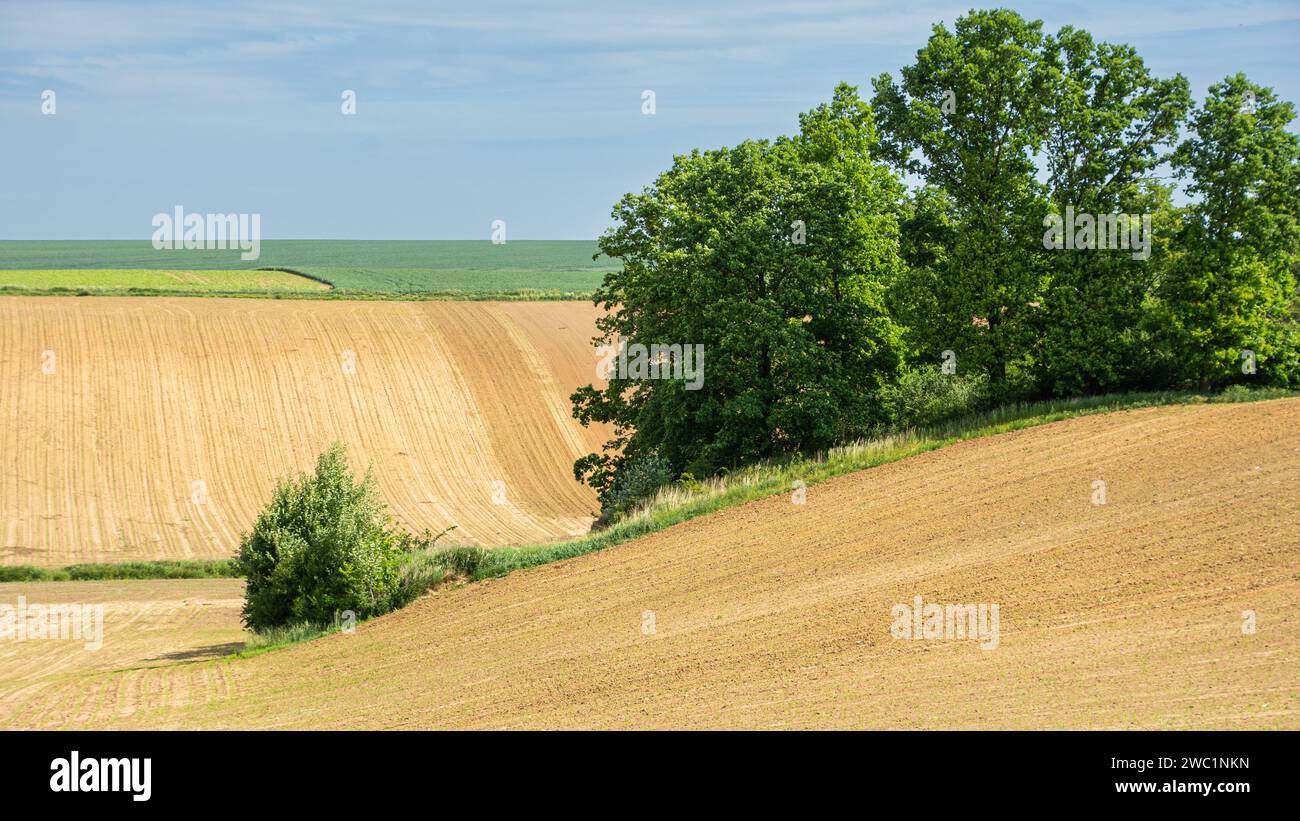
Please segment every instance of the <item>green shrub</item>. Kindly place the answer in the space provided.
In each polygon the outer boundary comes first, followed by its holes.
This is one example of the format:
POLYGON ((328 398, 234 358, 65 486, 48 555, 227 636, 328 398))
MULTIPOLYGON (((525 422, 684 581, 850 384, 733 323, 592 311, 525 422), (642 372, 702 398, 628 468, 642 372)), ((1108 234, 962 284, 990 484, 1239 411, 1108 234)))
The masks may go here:
POLYGON ((359 620, 381 614, 401 605, 400 567, 404 557, 405 540, 391 525, 369 472, 361 482, 354 481, 342 444, 335 443, 319 457, 314 474, 279 483, 271 500, 239 547, 238 564, 247 581, 243 617, 246 626, 258 631, 305 622, 320 625, 331 624, 338 612, 352 610, 359 620))
POLYGON ((905 428, 925 427, 983 410, 987 405, 989 394, 988 377, 982 373, 969 376, 943 374, 936 365, 904 372, 897 383, 886 391, 886 403, 895 426, 905 428))
POLYGON ((673 471, 668 461, 656 452, 649 452, 630 460, 617 474, 609 486, 600 493, 603 514, 623 514, 652 496, 660 488, 673 480, 673 471))
POLYGON ((1241 384, 1235 384, 1227 387, 1221 392, 1220 397, 1221 401, 1229 402, 1248 401, 1253 391, 1252 387, 1241 384))
POLYGON ((707 492, 707 486, 695 478, 693 474, 688 472, 683 474, 677 479, 676 486, 687 494, 694 494, 707 492))

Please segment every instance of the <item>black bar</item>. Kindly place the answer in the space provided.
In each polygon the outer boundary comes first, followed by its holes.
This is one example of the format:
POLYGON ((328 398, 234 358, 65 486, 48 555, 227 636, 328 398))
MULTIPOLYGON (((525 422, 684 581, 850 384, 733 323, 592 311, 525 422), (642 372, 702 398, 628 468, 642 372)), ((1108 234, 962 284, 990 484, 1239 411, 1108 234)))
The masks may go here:
POLYGON ((766 791, 821 798, 852 792, 855 806, 884 808, 878 800, 903 800, 931 806, 1036 806, 1046 794, 1064 806, 1153 807, 1197 803, 1205 808, 1228 809, 1262 799, 1276 806, 1294 792, 1295 734, 1280 732, 909 732, 680 733, 200 732, 141 732, 29 732, 0 734, 10 755, 3 770, 4 796, 51 808, 109 806, 130 813, 168 808, 194 809, 210 797, 214 811, 229 802, 337 809, 339 800, 440 802, 458 793, 495 802, 501 789, 555 801, 563 794, 593 795, 596 788, 632 789, 647 802, 682 800, 690 789, 761 800, 766 791), (119 792, 52 791, 56 758, 70 762, 74 750, 81 764, 123 758, 150 759, 148 801, 136 801, 129 787, 119 792), (1129 785, 1154 785, 1149 793, 1120 792, 1129 785), (1212 785, 1210 794, 1189 791, 1191 783, 1212 785))

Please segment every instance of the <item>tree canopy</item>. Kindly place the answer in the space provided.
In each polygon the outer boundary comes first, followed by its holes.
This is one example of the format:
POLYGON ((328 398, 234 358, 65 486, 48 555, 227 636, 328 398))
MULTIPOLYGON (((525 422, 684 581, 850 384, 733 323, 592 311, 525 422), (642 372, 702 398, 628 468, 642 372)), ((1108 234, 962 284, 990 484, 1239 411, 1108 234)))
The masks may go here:
POLYGON ((976 410, 975 403, 1177 386, 1212 390, 1240 382, 1300 386, 1296 280, 1300 265, 1300 142, 1291 130, 1295 107, 1239 74, 1214 85, 1198 107, 1183 76, 1155 77, 1131 46, 1101 42, 1074 26, 1047 34, 1041 23, 1001 9, 970 12, 950 28, 937 24, 912 64, 874 79, 870 105, 849 84, 837 86, 831 100, 802 115, 793 136, 683 154, 647 188, 619 200, 599 250, 623 262, 597 292, 601 344, 661 346, 672 363, 684 347, 700 346, 704 364, 698 379, 652 378, 618 369, 604 386, 586 385, 571 397, 578 420, 613 423, 615 435, 602 451, 577 460, 574 475, 598 488, 607 513, 624 509, 659 483, 687 473, 704 476, 761 458, 813 453, 889 425, 915 424, 938 408, 976 410))

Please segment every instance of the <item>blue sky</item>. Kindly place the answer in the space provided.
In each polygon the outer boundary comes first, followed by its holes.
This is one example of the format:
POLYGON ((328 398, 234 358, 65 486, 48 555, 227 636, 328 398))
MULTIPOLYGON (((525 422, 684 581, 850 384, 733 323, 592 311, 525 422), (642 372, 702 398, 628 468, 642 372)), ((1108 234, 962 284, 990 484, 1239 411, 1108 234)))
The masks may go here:
MULTIPOLYGON (((677 153, 793 131, 797 114, 825 99, 839 80, 858 84, 869 94, 871 76, 908 64, 936 21, 952 22, 973 4, 937 2, 542 3, 191 2, 0 2, 0 239, 148 239, 153 215, 180 204, 190 211, 260 213, 264 238, 488 239, 492 220, 506 219, 510 239, 591 239, 604 230, 617 197, 646 185, 677 153), (57 92, 57 114, 41 115, 41 92, 57 92), (344 88, 357 94, 356 116, 339 111, 344 88), (656 92, 656 114, 641 114, 641 94, 656 92)), ((1069 22, 1103 39, 1134 45, 1157 75, 1185 74, 1199 100, 1209 84, 1236 70, 1300 103, 1300 2, 1171 2, 1003 3, 1055 29, 1069 22)))

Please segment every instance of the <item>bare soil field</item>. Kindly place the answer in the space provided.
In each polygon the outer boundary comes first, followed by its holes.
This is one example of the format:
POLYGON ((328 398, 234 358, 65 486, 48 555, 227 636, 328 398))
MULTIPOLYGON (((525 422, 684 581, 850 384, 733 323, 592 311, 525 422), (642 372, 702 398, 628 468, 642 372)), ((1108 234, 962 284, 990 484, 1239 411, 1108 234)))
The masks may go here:
POLYGON ((0 563, 50 565, 90 561, 224 557, 232 555, 279 478, 309 468, 331 440, 341 439, 358 469, 372 464, 382 494, 398 522, 410 530, 456 528, 445 542, 496 545, 549 540, 585 532, 598 505, 593 492, 572 478, 572 460, 598 447, 609 433, 580 427, 569 415, 568 394, 595 379, 594 307, 588 303, 331 302, 251 299, 0 297, 0 563))
POLYGON ((959 444, 813 486, 800 506, 787 494, 723 511, 602 552, 427 596, 403 610, 311 643, 241 660, 178 663, 140 672, 88 670, 57 685, 0 692, 0 725, 10 727, 292 728, 495 727, 1300 728, 1300 399, 1251 404, 1182 406, 1087 417, 959 444), (927 602, 998 604, 1001 632, 996 649, 982 649, 976 640, 904 640, 891 636, 892 608, 920 596, 927 602), (203 677, 226 684, 221 697, 195 698, 203 677), (115 695, 132 686, 150 695, 128 702, 115 695), (1105 504, 1095 504, 1097 480, 1106 482, 1105 504))
MULTIPOLYGON (((75 604, 87 608, 103 607, 102 641, 97 648, 89 633, 75 638, 0 640, 0 714, 6 713, 8 704, 42 695, 65 707, 76 699, 74 710, 84 720, 104 710, 129 714, 155 696, 173 704, 182 699, 219 699, 231 693, 223 664, 197 664, 193 662, 218 659, 241 649, 247 636, 240 626, 239 613, 243 603, 243 581, 238 579, 202 579, 198 580, 140 580, 0 584, 0 606, 18 607, 21 596, 27 608, 75 604), (86 689, 84 675, 97 672, 111 672, 111 690, 96 686, 86 689)), ((27 714, 25 720, 42 721, 40 714, 27 714)))

